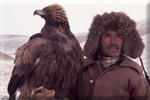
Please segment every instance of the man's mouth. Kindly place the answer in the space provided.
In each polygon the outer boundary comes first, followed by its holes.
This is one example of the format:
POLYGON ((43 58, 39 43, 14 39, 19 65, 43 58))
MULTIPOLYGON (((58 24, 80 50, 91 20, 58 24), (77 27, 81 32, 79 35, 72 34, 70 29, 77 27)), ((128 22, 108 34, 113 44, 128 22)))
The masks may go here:
POLYGON ((113 44, 109 45, 107 48, 110 50, 114 50, 112 51, 117 50, 120 48, 116 45, 114 44, 113 44))
POLYGON ((115 47, 110 47, 109 50, 117 50, 117 48, 115 47))

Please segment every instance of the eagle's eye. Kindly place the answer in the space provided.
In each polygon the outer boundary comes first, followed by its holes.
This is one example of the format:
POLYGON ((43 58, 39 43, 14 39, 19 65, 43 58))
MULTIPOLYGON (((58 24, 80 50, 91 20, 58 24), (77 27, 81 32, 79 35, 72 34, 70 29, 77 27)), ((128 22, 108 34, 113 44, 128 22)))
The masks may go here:
POLYGON ((44 9, 44 12, 45 10, 46 14, 50 14, 51 12, 52 11, 48 9, 44 9))

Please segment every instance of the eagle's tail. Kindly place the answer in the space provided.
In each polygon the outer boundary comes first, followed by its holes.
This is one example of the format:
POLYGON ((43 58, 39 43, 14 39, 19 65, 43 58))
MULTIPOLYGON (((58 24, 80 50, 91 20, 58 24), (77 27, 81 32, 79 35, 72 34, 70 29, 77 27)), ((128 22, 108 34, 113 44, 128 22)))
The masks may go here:
POLYGON ((8 87, 7 89, 10 97, 9 96, 9 100, 15 100, 16 93, 17 89, 18 89, 24 84, 25 80, 25 79, 24 75, 14 74, 11 78, 9 82, 8 87))
POLYGON ((16 98, 16 94, 15 94, 11 96, 9 96, 9 100, 15 100, 16 98))

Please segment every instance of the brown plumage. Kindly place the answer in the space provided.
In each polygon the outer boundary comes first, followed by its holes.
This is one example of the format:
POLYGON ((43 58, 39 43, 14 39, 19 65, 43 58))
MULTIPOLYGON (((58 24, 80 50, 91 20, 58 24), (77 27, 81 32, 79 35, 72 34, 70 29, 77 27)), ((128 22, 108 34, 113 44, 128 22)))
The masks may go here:
POLYGON ((19 48, 18 49, 16 53, 15 64, 10 81, 8 87, 8 92, 10 96, 10 99, 14 97, 17 90, 21 90, 21 94, 25 96, 29 96, 28 93, 34 89, 39 87, 42 86, 48 89, 55 90, 56 92, 55 97, 59 98, 63 98, 66 94, 68 90, 69 85, 70 85, 76 82, 81 66, 82 66, 83 56, 82 50, 77 40, 70 30, 68 20, 66 16, 65 12, 61 6, 57 4, 53 4, 53 5, 48 6, 41 10, 37 10, 33 13, 40 16, 45 20, 45 24, 41 31, 41 33, 35 34, 34 35, 30 37, 29 41, 19 48))

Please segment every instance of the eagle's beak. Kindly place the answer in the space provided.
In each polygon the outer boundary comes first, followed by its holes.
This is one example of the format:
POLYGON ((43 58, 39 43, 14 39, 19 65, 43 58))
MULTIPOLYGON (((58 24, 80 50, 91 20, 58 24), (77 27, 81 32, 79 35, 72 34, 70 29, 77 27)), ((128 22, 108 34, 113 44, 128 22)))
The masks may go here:
POLYGON ((33 14, 34 15, 40 15, 38 16, 46 15, 46 12, 43 10, 35 10, 33 14))

